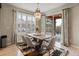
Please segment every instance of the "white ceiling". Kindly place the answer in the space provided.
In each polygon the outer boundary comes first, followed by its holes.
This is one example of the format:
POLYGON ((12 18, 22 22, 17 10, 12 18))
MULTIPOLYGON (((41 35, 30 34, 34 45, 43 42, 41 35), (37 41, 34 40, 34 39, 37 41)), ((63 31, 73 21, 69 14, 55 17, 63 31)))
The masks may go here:
MULTIPOLYGON (((41 11, 41 12, 45 12, 52 9, 60 7, 66 4, 67 3, 39 3, 39 7, 41 11)), ((35 3, 12 3, 10 4, 20 8, 34 12, 36 10, 37 6, 37 4, 35 3)))

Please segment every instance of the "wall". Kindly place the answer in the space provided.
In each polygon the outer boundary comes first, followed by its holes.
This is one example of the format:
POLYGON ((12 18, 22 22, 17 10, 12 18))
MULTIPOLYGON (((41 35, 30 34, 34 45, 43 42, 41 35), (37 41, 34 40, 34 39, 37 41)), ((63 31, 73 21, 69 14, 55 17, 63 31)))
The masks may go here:
MULTIPOLYGON (((14 23, 12 10, 13 10, 12 6, 4 4, 3 5, 3 6, 0 13, 1 17, 0 18, 0 30, 1 34, 7 34, 8 35, 7 42, 9 44, 11 44, 13 33, 12 35, 13 31, 13 25, 14 27, 13 23, 14 23)), ((77 46, 79 47, 79 5, 76 6, 71 8, 71 10, 70 14, 71 14, 69 22, 69 32, 71 43, 72 45, 77 46)), ((18 8, 18 10, 19 10, 19 9, 18 8)))
POLYGON ((52 15, 63 12, 61 10, 66 8, 70 8, 78 4, 79 3, 66 3, 66 4, 57 8, 52 9, 45 12, 46 15, 52 15))
POLYGON ((14 15, 14 11, 18 11, 26 13, 31 14, 32 12, 21 9, 13 6, 5 3, 6 4, 2 4, 2 7, 0 11, 0 29, 1 35, 7 35, 7 45, 9 45, 15 42, 13 42, 14 40, 14 33, 15 27, 14 29, 15 25, 15 24, 14 20, 15 22, 14 15))
POLYGON ((12 10, 11 6, 3 4, 2 3, 1 14, 1 20, 0 23, 1 21, 0 26, 1 31, 0 29, 1 35, 7 35, 7 45, 11 44, 12 40, 13 33, 12 35, 13 29, 13 23, 14 23, 12 10))
POLYGON ((48 10, 50 11, 46 12, 46 15, 56 14, 57 13, 61 13, 61 10, 66 8, 70 8, 69 15, 69 27, 68 25, 69 29, 69 40, 72 46, 77 47, 79 48, 79 4, 77 3, 73 4, 69 4, 65 6, 60 7, 52 10, 48 10))
POLYGON ((70 25, 69 24, 70 28, 69 26, 70 32, 70 36, 71 44, 74 46, 79 47, 79 5, 76 6, 72 8, 71 9, 70 16, 71 14, 70 19, 70 23, 69 21, 70 25))
MULTIPOLYGON (((0 9, 0 24, 1 22, 1 7, 0 9)), ((1 31, 1 27, 0 26, 0 31, 1 31)), ((1 32, 0 33, 1 36, 1 32)))

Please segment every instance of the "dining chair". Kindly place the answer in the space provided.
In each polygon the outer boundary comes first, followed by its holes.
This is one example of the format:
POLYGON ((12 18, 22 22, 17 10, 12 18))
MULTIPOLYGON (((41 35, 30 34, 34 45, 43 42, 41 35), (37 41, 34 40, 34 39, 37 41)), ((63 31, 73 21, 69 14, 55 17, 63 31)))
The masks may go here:
POLYGON ((47 49, 54 49, 55 43, 55 37, 53 38, 51 38, 49 45, 48 44, 47 49))
POLYGON ((27 36, 25 37, 24 37, 28 47, 33 47, 33 45, 31 39, 27 36))
POLYGON ((25 44, 27 44, 26 39, 25 40, 24 36, 22 36, 22 39, 25 44))
POLYGON ((34 48, 40 44, 36 42, 33 42, 31 38, 27 36, 25 36, 25 39, 28 47, 30 47, 34 48))
POLYGON ((24 41, 19 45, 23 48, 21 49, 25 49, 27 47, 27 43, 24 37, 25 36, 20 36, 22 37, 22 41, 24 41))
MULTIPOLYGON (((43 46, 42 44, 42 48, 45 48, 46 51, 49 52, 49 56, 50 54, 50 50, 53 49, 54 51, 55 41, 55 37, 52 37, 48 45, 44 44, 43 46)), ((48 42, 47 41, 47 43, 48 43, 48 42)))
MULTIPOLYGON (((23 50, 30 50, 29 54, 35 51, 35 45, 37 44, 32 42, 32 38, 28 36, 21 36, 23 37, 23 41, 27 44, 27 47, 23 50)), ((25 55, 26 55, 26 54, 25 53, 25 55)))

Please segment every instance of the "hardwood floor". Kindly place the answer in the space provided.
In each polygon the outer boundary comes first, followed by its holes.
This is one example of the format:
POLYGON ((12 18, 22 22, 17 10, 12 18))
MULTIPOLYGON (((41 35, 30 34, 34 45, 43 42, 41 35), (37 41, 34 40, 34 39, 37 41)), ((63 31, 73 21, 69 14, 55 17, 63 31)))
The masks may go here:
MULTIPOLYGON (((16 45, 12 45, 7 47, 6 48, 0 49, 0 56, 16 56, 17 49, 16 45)), ((79 48, 69 47, 68 46, 69 52, 68 56, 79 56, 79 48)))
POLYGON ((1 49, 0 50, 0 56, 16 56, 16 53, 17 49, 15 45, 11 45, 5 48, 1 49))
POLYGON ((79 56, 79 48, 69 47, 68 50, 69 48, 69 52, 68 56, 79 56))

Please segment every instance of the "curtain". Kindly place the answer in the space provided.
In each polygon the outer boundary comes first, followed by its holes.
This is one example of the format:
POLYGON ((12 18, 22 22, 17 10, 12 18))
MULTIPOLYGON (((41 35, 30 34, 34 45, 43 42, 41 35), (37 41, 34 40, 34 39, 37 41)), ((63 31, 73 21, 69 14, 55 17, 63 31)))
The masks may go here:
POLYGON ((63 45, 65 46, 69 46, 69 42, 68 35, 68 26, 69 14, 69 8, 64 9, 62 10, 63 14, 63 18, 62 16, 63 20, 63 45))
POLYGON ((13 41, 11 42, 16 43, 17 42, 17 38, 16 29, 16 10, 13 9, 13 41))
POLYGON ((47 16, 43 15, 41 21, 41 30, 42 34, 45 34, 45 25, 46 17, 47 16))

